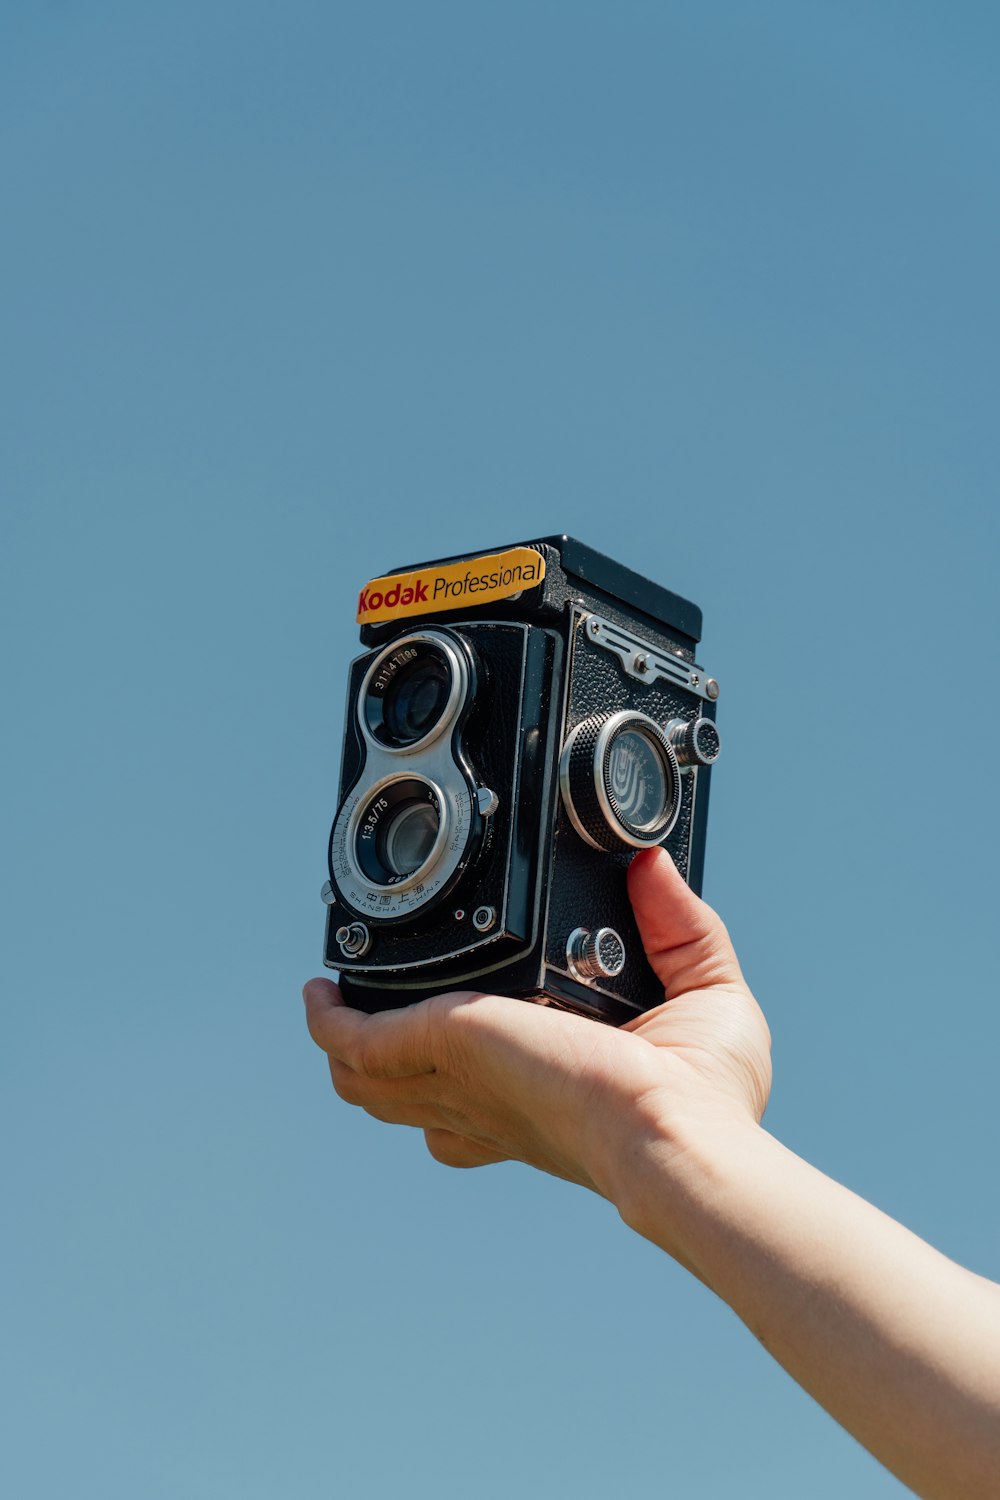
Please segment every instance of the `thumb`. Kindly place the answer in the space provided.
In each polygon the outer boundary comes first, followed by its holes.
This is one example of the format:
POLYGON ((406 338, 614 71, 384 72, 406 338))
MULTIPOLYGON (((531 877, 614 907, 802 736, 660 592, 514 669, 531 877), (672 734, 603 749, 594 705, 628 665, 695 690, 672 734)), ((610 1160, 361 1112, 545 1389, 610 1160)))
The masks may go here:
POLYGON ((663 985, 668 1000, 687 991, 744 982, 725 926, 714 910, 693 893, 677 870, 668 852, 663 847, 638 853, 627 871, 629 894, 648 961, 663 985))

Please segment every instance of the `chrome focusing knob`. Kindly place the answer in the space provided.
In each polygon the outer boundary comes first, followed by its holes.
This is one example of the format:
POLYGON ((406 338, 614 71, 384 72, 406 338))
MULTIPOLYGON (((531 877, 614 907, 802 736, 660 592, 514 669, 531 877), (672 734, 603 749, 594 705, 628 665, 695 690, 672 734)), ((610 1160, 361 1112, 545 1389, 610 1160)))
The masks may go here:
POLYGON ((365 924, 360 922, 355 922, 348 925, 344 925, 338 928, 335 934, 336 940, 344 956, 352 958, 359 957, 366 953, 370 946, 371 940, 369 931, 365 924))
POLYGON ((667 725, 667 733, 681 767, 710 766, 719 756, 721 745, 719 733, 714 722, 706 717, 698 717, 691 721, 673 720, 667 725))
POLYGON ((612 852, 652 847, 663 842, 672 830, 681 809, 680 771, 675 751, 664 728, 647 715, 630 711, 597 714, 575 725, 564 743, 559 768, 561 797, 569 819, 578 834, 592 847, 612 852))
POLYGON ((574 977, 583 979, 596 978, 613 978, 622 973, 626 959, 625 945, 615 929, 604 927, 593 931, 577 927, 571 934, 567 942, 567 959, 570 970, 574 977))

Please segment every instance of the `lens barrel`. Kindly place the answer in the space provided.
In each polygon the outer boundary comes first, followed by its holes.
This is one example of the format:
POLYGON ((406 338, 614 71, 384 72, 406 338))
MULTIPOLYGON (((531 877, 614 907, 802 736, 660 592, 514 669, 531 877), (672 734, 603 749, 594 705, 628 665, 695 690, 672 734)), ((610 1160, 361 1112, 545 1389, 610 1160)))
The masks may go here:
POLYGON ((387 889, 411 880, 431 861, 439 847, 445 824, 440 796, 435 786, 421 778, 405 776, 381 785, 363 804, 354 820, 352 842, 355 862, 365 879, 374 886, 387 889))
POLYGON ((363 730, 378 746, 389 751, 412 752, 430 744, 452 724, 459 713, 469 689, 469 666, 457 647, 444 636, 419 631, 393 643, 378 656, 367 671, 359 696, 358 711, 363 730))
POLYGON ((676 754, 664 729, 645 714, 625 712, 592 716, 575 727, 565 743, 560 762, 560 788, 566 812, 578 833, 592 847, 610 851, 626 848, 642 849, 662 843, 673 827, 680 810, 680 774, 676 754))

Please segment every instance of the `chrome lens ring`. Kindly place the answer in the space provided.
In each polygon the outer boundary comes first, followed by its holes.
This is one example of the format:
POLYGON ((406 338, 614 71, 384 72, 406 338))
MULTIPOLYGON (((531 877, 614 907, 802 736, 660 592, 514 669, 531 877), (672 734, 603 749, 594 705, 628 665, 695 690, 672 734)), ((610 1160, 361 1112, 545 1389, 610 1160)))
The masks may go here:
POLYGON ((370 887, 380 892, 403 892, 424 881, 439 859, 448 839, 449 825, 448 804, 440 788, 426 777, 409 774, 387 778, 367 789, 352 812, 346 835, 349 858, 357 875, 370 887))
POLYGON ((679 813, 680 801, 679 767, 673 747, 662 727, 646 715, 626 712, 612 716, 599 732, 594 753, 594 779, 597 796, 609 825, 628 843, 638 848, 659 844, 671 831, 679 813))
POLYGON ((649 716, 636 712, 624 711, 590 717, 575 727, 567 739, 560 760, 560 785, 563 802, 573 827, 591 847, 612 851, 624 848, 641 849, 660 845, 674 828, 681 806, 680 772, 676 754, 664 729, 649 716))
POLYGON ((476 827, 473 791, 455 767, 451 773, 431 776, 394 770, 353 790, 344 802, 331 833, 329 856, 331 881, 340 901, 369 920, 390 922, 414 916, 446 894, 462 869, 476 827))
POLYGON ((364 677, 358 697, 358 720, 368 742, 389 753, 411 753, 429 746, 453 726, 470 692, 470 667, 466 656, 454 640, 442 632, 426 629, 394 640, 375 657, 364 677))

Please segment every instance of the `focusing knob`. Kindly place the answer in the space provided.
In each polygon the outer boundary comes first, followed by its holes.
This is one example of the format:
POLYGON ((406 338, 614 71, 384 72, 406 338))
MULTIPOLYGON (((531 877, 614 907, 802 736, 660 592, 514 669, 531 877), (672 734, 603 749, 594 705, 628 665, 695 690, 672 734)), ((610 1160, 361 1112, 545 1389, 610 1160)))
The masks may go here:
POLYGON ((679 763, 682 767, 699 766, 710 766, 719 756, 721 745, 719 733, 714 722, 706 717, 698 717, 692 721, 674 720, 667 726, 667 732, 679 763))
POLYGON ((675 751, 663 727, 643 713, 624 711, 596 715, 577 724, 566 740, 560 760, 560 790, 572 826, 591 847, 607 851, 653 847, 663 842, 675 824, 680 808, 680 771, 675 751))
POLYGON ((571 973, 578 978, 613 978, 622 973, 626 959, 625 946, 619 934, 608 926, 592 931, 578 927, 571 933, 567 943, 567 959, 571 973))
POLYGON ((366 953, 370 945, 370 933, 365 924, 360 922, 356 922, 339 927, 334 935, 344 957, 360 957, 366 953))

